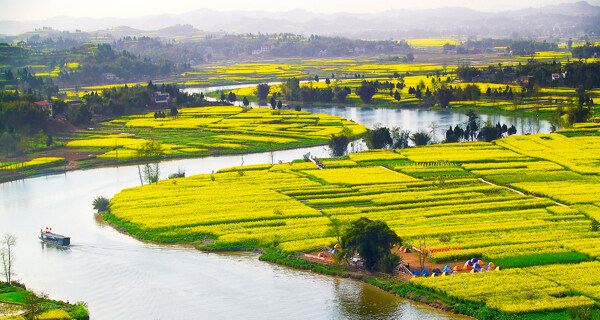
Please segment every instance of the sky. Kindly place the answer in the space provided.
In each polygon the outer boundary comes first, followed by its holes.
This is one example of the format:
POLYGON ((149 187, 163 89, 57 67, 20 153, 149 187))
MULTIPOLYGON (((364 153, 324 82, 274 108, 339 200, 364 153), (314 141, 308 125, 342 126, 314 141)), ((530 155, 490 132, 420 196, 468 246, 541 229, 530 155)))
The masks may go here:
MULTIPOLYGON (((182 13, 198 9, 207 8, 219 11, 241 10, 245 11, 254 10, 274 12, 279 11, 288 11, 298 8, 317 13, 332 13, 337 12, 360 13, 374 13, 394 9, 426 9, 453 6, 467 7, 481 11, 495 11, 517 9, 569 2, 576 2, 581 0, 449 0, 303 0, 174 0, 170 1, 158 0, 6 0, 0 0, 0 20, 26 21, 48 19, 56 16, 65 15, 75 17, 101 18, 108 17, 127 18, 166 13, 173 14, 182 13)), ((587 0, 592 5, 600 6, 600 0, 587 0)))

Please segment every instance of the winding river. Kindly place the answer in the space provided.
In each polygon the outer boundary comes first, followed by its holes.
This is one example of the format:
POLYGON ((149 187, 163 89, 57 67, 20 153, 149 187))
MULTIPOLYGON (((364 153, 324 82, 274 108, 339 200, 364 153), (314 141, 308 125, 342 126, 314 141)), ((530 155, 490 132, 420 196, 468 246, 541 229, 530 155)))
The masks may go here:
MULTIPOLYGON (((18 280, 37 292, 45 292, 55 299, 88 302, 91 319, 397 319, 461 319, 461 316, 445 313, 393 296, 371 286, 352 280, 299 271, 259 261, 256 255, 246 253, 232 254, 209 254, 185 247, 157 245, 136 240, 109 227, 92 211, 91 200, 100 195, 111 197, 122 189, 139 185, 136 165, 67 172, 63 174, 36 177, 0 184, 0 234, 10 232, 17 236, 15 272, 18 280), (66 250, 46 245, 37 240, 39 229, 47 226, 72 238, 72 246, 66 250)), ((371 127, 377 124, 399 126, 412 131, 425 128, 434 120, 439 126, 454 125, 466 119, 461 114, 427 111, 337 107, 304 107, 308 111, 343 116, 371 127)), ((308 152, 319 157, 328 156, 329 150, 325 147, 311 147, 267 153, 170 161, 160 164, 163 176, 183 168, 188 176, 215 171, 223 167, 295 160, 308 152)), ((523 132, 548 132, 550 124, 533 118, 517 118, 515 124, 523 132)), ((510 119, 492 117, 491 121, 511 124, 510 119)))

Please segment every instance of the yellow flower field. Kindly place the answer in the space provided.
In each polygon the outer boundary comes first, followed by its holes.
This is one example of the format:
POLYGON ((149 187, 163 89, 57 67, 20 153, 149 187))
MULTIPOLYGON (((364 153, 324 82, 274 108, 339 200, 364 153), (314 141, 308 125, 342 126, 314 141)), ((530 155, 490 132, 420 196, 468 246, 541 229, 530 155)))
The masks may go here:
POLYGON ((541 313, 598 303, 600 286, 594 275, 600 255, 600 232, 591 229, 592 219, 600 219, 599 176, 591 170, 600 160, 600 153, 595 152, 596 137, 566 137, 556 134, 504 138, 493 143, 480 142, 426 146, 391 151, 373 150, 334 159, 321 159, 328 169, 319 169, 311 162, 257 165, 224 169, 217 173, 160 181, 156 184, 123 190, 112 199, 109 220, 139 237, 158 241, 193 243, 197 245, 205 236, 215 240, 208 248, 246 249, 258 247, 274 247, 286 252, 309 251, 336 242, 329 225, 333 218, 344 224, 362 217, 384 221, 406 242, 416 243, 422 238, 430 249, 461 248, 457 250, 430 253, 429 259, 454 266, 474 257, 494 262, 512 261, 512 265, 504 270, 429 278, 412 278, 411 284, 459 299, 482 304, 490 308, 513 314, 541 313), (504 180, 513 190, 500 183, 495 185, 482 181, 479 177, 504 180), (563 150, 576 150, 581 154, 568 156, 563 150), (565 169, 570 166, 586 173, 582 174, 565 169), (536 196, 515 192, 519 190, 535 192, 536 196))

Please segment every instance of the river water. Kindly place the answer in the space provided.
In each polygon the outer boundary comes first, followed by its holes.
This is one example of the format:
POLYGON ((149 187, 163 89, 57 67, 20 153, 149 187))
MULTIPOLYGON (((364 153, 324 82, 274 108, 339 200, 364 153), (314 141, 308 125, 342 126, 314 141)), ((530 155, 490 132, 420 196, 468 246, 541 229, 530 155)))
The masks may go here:
MULTIPOLYGON (((408 130, 413 133, 418 131, 435 132, 435 140, 439 142, 445 138, 445 132, 450 126, 454 127, 458 125, 464 126, 468 119, 465 113, 459 111, 447 110, 407 109, 399 109, 368 107, 299 105, 294 107, 289 107, 285 109, 308 111, 315 114, 325 114, 342 117, 364 125, 371 129, 377 126, 382 126, 390 128, 399 127, 403 130, 408 130)), ((489 121, 494 124, 499 123, 509 126, 514 125, 519 135, 524 134, 547 133, 551 131, 551 124, 546 120, 541 119, 533 113, 527 116, 520 115, 496 114, 491 115, 485 114, 479 115, 482 122, 489 121)), ((187 88, 182 91, 190 93, 210 92, 220 90, 229 90, 249 86, 247 85, 200 88, 187 88)), ((252 102, 251 107, 269 108, 269 107, 252 102)), ((238 106, 242 103, 238 101, 238 106)))
MULTIPOLYGON (((140 185, 136 165, 75 171, 0 184, 0 235, 9 232, 17 236, 15 271, 17 279, 38 292, 45 292, 55 299, 87 302, 92 319, 382 319, 459 319, 463 317, 445 313, 399 298, 357 281, 299 271, 259 261, 257 255, 203 253, 191 248, 157 245, 136 240, 109 227, 94 213, 91 205, 94 198, 101 195, 111 197, 122 189, 140 185), (55 232, 70 236, 72 245, 68 250, 43 244, 37 239, 39 228, 52 227, 55 232)), ((371 127, 378 123, 388 126, 401 126, 412 131, 426 129, 422 126, 436 120, 440 126, 464 121, 464 115, 431 111, 333 107, 304 107, 308 111, 343 116, 371 127)), ((168 161, 161 164, 162 177, 184 168, 187 176, 212 172, 225 167, 273 162, 290 162, 308 152, 318 157, 329 156, 327 147, 312 147, 266 153, 168 161)), ((519 119, 521 127, 544 132, 548 131, 549 123, 532 119, 519 119)))

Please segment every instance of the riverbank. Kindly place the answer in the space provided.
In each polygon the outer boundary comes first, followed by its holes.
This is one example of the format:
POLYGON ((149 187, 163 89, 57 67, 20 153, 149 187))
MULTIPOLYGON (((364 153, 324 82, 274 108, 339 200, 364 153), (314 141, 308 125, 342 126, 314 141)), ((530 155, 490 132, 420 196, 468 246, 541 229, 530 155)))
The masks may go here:
POLYGON ((62 319, 85 320, 89 320, 89 315, 85 302, 80 302, 73 304, 66 302, 50 299, 44 294, 38 295, 31 291, 28 291, 24 285, 15 282, 11 285, 4 282, 0 282, 0 319, 23 320, 33 318, 38 319, 62 319))

